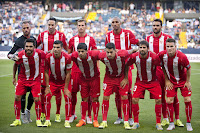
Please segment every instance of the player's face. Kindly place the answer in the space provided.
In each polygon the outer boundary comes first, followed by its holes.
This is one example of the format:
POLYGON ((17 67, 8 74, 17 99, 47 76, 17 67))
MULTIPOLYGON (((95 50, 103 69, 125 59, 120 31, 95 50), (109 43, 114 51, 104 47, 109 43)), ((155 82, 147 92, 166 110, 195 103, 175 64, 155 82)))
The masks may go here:
POLYGON ((34 46, 32 42, 26 42, 25 47, 25 51, 27 55, 32 55, 34 50, 34 46))
POLYGON ((139 44, 139 51, 141 56, 145 56, 148 52, 148 49, 146 45, 141 44, 140 46, 139 44))
POLYGON ((176 46, 174 42, 167 42, 166 45, 166 49, 169 56, 172 57, 175 55, 176 51, 176 46))
POLYGON ((56 29, 56 22, 52 20, 49 20, 48 23, 48 29, 49 33, 54 33, 56 29))
POLYGON ((85 22, 78 22, 77 28, 78 26, 78 32, 81 33, 85 33, 86 27, 85 22))
POLYGON ((158 34, 162 31, 161 30, 162 27, 160 22, 155 21, 154 23, 153 21, 153 30, 154 34, 158 34))
POLYGON ((87 50, 82 49, 78 49, 78 54, 81 59, 86 59, 87 55, 87 50))
POLYGON ((62 49, 61 44, 53 44, 53 52, 55 56, 61 55, 61 53, 62 49))
POLYGON ((22 31, 24 36, 29 36, 30 34, 30 32, 31 28, 29 23, 25 23, 23 24, 22 25, 22 31))
POLYGON ((117 30, 120 29, 121 22, 117 19, 114 18, 112 21, 112 24, 111 24, 113 28, 113 30, 117 30))
POLYGON ((106 48, 106 52, 108 59, 114 59, 116 54, 116 50, 112 49, 110 49, 106 48))

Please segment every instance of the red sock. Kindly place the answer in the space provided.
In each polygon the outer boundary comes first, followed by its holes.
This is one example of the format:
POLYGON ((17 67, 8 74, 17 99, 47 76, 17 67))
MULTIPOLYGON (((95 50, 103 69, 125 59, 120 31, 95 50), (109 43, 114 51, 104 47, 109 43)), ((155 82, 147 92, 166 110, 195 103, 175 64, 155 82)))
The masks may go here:
POLYGON ((158 105, 157 103, 155 106, 156 119, 156 123, 161 123, 161 116, 162 104, 158 105))
MULTIPOLYGON (((162 112, 163 118, 168 118, 168 115, 167 112, 168 114, 167 109, 167 104, 165 98, 165 93, 162 92, 162 112)), ((164 91, 166 90, 161 90, 164 91)))
POLYGON ((134 118, 134 122, 137 123, 139 123, 139 104, 132 104, 132 109, 134 118))
POLYGON ((35 108, 37 120, 40 120, 41 112, 41 101, 37 101, 39 102, 35 102, 35 108))
POLYGON ((57 109, 56 114, 60 114, 61 103, 62 97, 61 90, 60 93, 56 95, 55 100, 56 98, 56 103, 57 109))
POLYGON ((41 87, 41 107, 42 111, 40 112, 45 113, 45 103, 44 105, 45 99, 45 88, 43 87, 41 87))
MULTIPOLYGON (((129 105, 129 118, 132 118, 132 96, 131 91, 128 95, 129 105)), ((130 83, 129 82, 129 84, 130 84, 130 83)))
POLYGON ((168 106, 169 114, 170 122, 174 122, 174 120, 173 116, 174 110, 173 103, 169 104, 167 104, 168 106))
POLYGON ((94 119, 92 120, 97 120, 98 116, 99 108, 99 102, 92 102, 93 111, 94 119))
POLYGON ((47 94, 45 97, 45 108, 46 112, 45 110, 46 120, 50 120, 50 116, 51 104, 51 98, 52 98, 51 94, 47 94))
POLYGON ((65 98, 65 120, 69 120, 69 119, 71 116, 71 111, 70 113, 71 109, 71 99, 66 96, 64 96, 65 98))
POLYGON ((117 93, 116 92, 115 98, 115 102, 118 114, 118 118, 122 118, 121 104, 121 98, 119 94, 117 93))
POLYGON ((71 103, 72 101, 72 106, 71 111, 72 109, 71 114, 74 115, 75 113, 75 109, 77 101, 77 92, 72 92, 72 96, 71 103))
POLYGON ((85 120, 87 109, 88 111, 88 102, 86 102, 82 101, 81 104, 81 112, 82 116, 81 119, 84 120, 85 120))
POLYGON ((102 111, 103 121, 107 121, 107 117, 109 106, 109 99, 108 101, 104 100, 103 99, 102 107, 102 111))
POLYGON ((187 119, 187 123, 190 123, 192 114, 192 106, 191 101, 189 102, 185 102, 185 110, 187 119))
POLYGON ((122 100, 122 104, 124 116, 124 121, 128 121, 129 117, 129 102, 127 98, 126 100, 122 100))
POLYGON ((92 101, 90 100, 92 100, 90 96, 88 99, 88 116, 91 116, 92 106, 92 101))
POLYGON ((179 119, 179 101, 177 96, 175 96, 174 99, 174 103, 173 107, 174 105, 175 118, 175 119, 179 119))
POLYGON ((15 113, 16 119, 20 119, 20 115, 21 105, 21 100, 19 101, 15 101, 14 104, 15 113))

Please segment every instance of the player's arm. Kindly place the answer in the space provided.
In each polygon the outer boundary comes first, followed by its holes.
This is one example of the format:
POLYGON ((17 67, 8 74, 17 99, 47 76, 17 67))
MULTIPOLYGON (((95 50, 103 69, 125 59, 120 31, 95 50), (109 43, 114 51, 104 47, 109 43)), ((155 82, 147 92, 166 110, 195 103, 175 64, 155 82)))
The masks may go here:
POLYGON ((164 66, 162 68, 164 74, 165 80, 165 85, 166 89, 171 90, 173 89, 173 85, 170 81, 168 77, 164 66))
POLYGON ((16 75, 18 64, 14 63, 13 68, 13 82, 12 80, 14 87, 16 84, 16 75))
POLYGON ((18 56, 14 54, 20 47, 14 44, 14 45, 10 51, 9 52, 7 56, 8 58, 14 61, 18 61, 19 60, 18 56))
POLYGON ((138 48, 134 49, 132 49, 128 50, 129 54, 132 54, 138 51, 138 48))
POLYGON ((135 35, 131 32, 129 32, 129 36, 130 44, 140 45, 139 44, 139 40, 135 38, 135 35))
POLYGON ((68 87, 70 82, 71 74, 71 70, 66 70, 66 77, 65 81, 64 94, 68 96, 70 99, 71 97, 71 93, 68 87))
POLYGON ((129 67, 126 63, 124 73, 124 78, 121 82, 120 85, 123 89, 127 84, 128 86, 129 81, 128 83, 128 73, 129 67))
POLYGON ((67 51, 68 51, 68 48, 65 35, 64 34, 63 32, 62 40, 63 44, 63 48, 67 51))
POLYGON ((190 83, 191 72, 191 68, 188 68, 187 71, 186 84, 185 82, 184 87, 187 87, 190 92, 192 90, 191 81, 190 83))
POLYGON ((46 83, 45 94, 46 96, 49 92, 51 94, 49 82, 49 69, 45 69, 45 81, 46 83))

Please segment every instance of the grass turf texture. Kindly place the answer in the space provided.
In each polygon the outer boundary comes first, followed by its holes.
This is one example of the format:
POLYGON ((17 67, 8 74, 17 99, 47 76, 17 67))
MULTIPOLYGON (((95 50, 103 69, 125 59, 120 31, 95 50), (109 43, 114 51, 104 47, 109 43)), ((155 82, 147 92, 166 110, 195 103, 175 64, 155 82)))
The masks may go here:
MULTIPOLYGON (((12 84, 12 71, 13 61, 7 60, 0 60, 0 132, 9 133, 15 132, 19 133, 20 132, 27 133, 27 132, 31 133, 33 132, 42 133, 46 132, 50 133, 54 132, 78 132, 85 133, 96 132, 94 133, 103 132, 113 132, 117 133, 117 132, 121 133, 126 132, 151 133, 158 132, 155 127, 156 122, 155 111, 154 112, 155 104, 155 100, 149 100, 149 93, 146 92, 145 99, 139 101, 140 111, 139 117, 140 123, 140 128, 136 130, 126 130, 123 128, 123 124, 117 125, 112 124, 117 118, 117 113, 115 104, 114 95, 111 95, 110 101, 110 105, 108 115, 108 128, 102 129, 94 128, 93 125, 86 124, 85 126, 81 127, 77 127, 75 126, 81 118, 80 109, 80 104, 81 100, 80 93, 78 93, 78 100, 76 108, 76 112, 78 119, 71 124, 72 128, 67 130, 64 126, 65 115, 64 106, 64 97, 62 100, 61 113, 61 117, 62 121, 59 123, 54 122, 56 110, 55 99, 54 97, 52 98, 51 119, 52 126, 48 128, 40 127, 36 127, 35 121, 36 117, 35 112, 34 105, 32 106, 31 113, 31 118, 34 122, 27 124, 23 124, 17 127, 10 127, 9 125, 15 120, 14 109, 14 96, 15 90, 12 84)), ((192 69, 191 81, 193 93, 192 94, 192 101, 193 111, 192 120, 193 132, 200 132, 200 126, 199 128, 200 122, 200 104, 199 106, 200 91, 199 87, 200 85, 199 81, 200 75, 200 63, 191 63, 192 69)), ((102 83, 105 71, 105 66, 100 62, 101 76, 101 95, 99 99, 100 103, 100 107, 98 120, 100 124, 102 120, 101 106, 103 95, 102 87, 102 83)), ((186 123, 185 106, 180 91, 178 91, 178 96, 180 103, 180 117, 181 121, 185 124, 186 123)), ((182 133, 187 132, 186 127, 180 128, 182 127, 177 127, 171 132, 182 133)), ((133 81, 135 81, 136 71, 137 70, 133 70, 133 81)), ((168 132, 165 126, 163 132, 168 132)), ((28 92, 27 95, 28 98, 28 92)))

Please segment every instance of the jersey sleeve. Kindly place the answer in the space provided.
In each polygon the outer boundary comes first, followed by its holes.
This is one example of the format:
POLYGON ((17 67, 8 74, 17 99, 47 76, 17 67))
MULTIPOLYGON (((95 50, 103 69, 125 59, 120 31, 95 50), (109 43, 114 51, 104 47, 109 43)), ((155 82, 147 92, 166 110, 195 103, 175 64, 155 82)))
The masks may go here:
POLYGON ((49 70, 50 68, 49 55, 46 55, 45 62, 45 70, 49 70))
POLYGON ((155 66, 161 66, 160 59, 158 55, 155 55, 154 62, 155 66))
POLYGON ((99 50, 92 50, 91 53, 92 57, 93 57, 98 60, 100 59, 98 57, 100 52, 99 50))
POLYGON ((14 54, 20 47, 15 44, 14 45, 9 52, 8 55, 10 54, 14 54))
POLYGON ((64 33, 62 33, 62 37, 63 47, 65 49, 67 49, 68 46, 66 40, 66 35, 65 37, 64 33))
POLYGON ((96 44, 96 43, 93 37, 91 37, 91 41, 90 46, 91 46, 91 50, 96 49, 97 49, 96 44))
POLYGON ((14 62, 17 64, 21 64, 23 62, 22 58, 22 54, 24 53, 21 53, 25 50, 21 51, 18 53, 19 60, 14 62))
POLYGON ((130 54, 128 50, 119 50, 117 54, 121 57, 124 57, 126 60, 130 54))
POLYGON ((139 40, 135 38, 135 35, 131 32, 129 32, 129 36, 130 44, 137 44, 138 46, 139 40))
POLYGON ((191 68, 189 61, 186 55, 184 54, 182 54, 182 60, 181 58, 182 61, 181 62, 183 67, 185 67, 187 69, 191 68))
POLYGON ((105 48, 106 46, 106 45, 108 42, 108 32, 106 35, 105 44, 105 48))
POLYGON ((158 57, 160 62, 160 66, 161 66, 165 65, 163 63, 163 52, 162 51, 158 53, 158 57))
POLYGON ((41 32, 38 36, 37 41, 37 46, 36 47, 40 46, 41 42, 42 44, 41 34, 41 32))
POLYGON ((133 64, 134 62, 135 64, 136 58, 135 54, 132 54, 127 60, 126 64, 129 66, 133 64))
POLYGON ((69 47, 68 48, 72 50, 73 50, 74 46, 74 38, 71 38, 69 41, 69 47))

